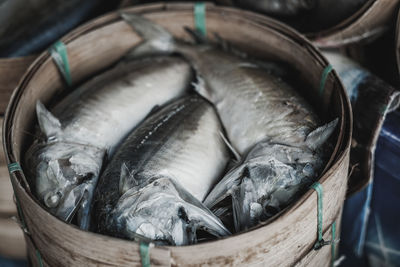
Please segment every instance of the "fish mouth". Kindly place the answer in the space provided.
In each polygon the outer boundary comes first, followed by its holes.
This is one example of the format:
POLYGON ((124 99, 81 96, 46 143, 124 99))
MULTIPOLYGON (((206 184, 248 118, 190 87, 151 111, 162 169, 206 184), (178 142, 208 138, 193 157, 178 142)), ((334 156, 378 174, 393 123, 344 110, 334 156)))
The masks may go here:
POLYGON ((71 186, 65 190, 59 190, 55 192, 48 193, 44 198, 44 203, 50 210, 50 212, 58 218, 68 223, 70 223, 79 209, 87 209, 87 204, 89 200, 93 190, 93 184, 89 181, 75 186, 71 186))

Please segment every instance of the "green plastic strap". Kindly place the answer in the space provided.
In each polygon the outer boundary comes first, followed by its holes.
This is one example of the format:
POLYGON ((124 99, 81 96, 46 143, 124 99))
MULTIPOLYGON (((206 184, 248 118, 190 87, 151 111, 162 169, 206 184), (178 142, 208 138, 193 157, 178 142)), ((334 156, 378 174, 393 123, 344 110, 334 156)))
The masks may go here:
POLYGON ((50 53, 53 59, 59 70, 66 82, 68 86, 72 86, 72 81, 70 72, 70 68, 69 64, 67 51, 66 47, 64 43, 60 41, 57 41, 49 50, 50 53))
POLYGON ((149 245, 148 243, 140 242, 140 253, 142 265, 144 267, 150 267, 150 252, 149 245))
POLYGON ((43 266, 42 258, 40 253, 36 248, 36 254, 38 261, 40 267, 44 267, 43 266))
POLYGON ((321 77, 320 86, 320 91, 319 89, 320 96, 323 96, 324 91, 327 78, 330 72, 333 70, 332 65, 328 65, 324 70, 321 77))
POLYGON ((196 30, 197 30, 202 33, 203 36, 206 36, 206 15, 205 17, 206 12, 206 8, 205 3, 201 2, 197 2, 194 6, 194 12, 195 26, 196 30))
POLYGON ((336 233, 336 221, 334 222, 333 223, 331 227, 332 236, 331 253, 331 267, 335 266, 334 265, 335 259, 335 247, 336 241, 335 243, 336 233))
POLYGON ((318 225, 317 223, 318 231, 318 239, 314 246, 314 249, 318 249, 325 245, 325 241, 323 239, 323 189, 322 185, 318 182, 316 182, 310 187, 313 189, 317 192, 318 201, 317 203, 317 207, 318 225))
POLYGON ((8 165, 8 169, 10 174, 11 174, 17 171, 21 171, 22 170, 19 164, 20 163, 12 163, 8 165))
POLYGON ((388 105, 383 105, 380 109, 380 114, 383 115, 385 114, 388 108, 388 105))
MULTIPOLYGON (((14 194, 16 202, 17 209, 18 215, 21 221, 21 224, 25 232, 27 232, 27 229, 22 211, 19 200, 17 194, 14 194)), ((17 163, 10 163, 8 166, 8 168, 10 175, 15 172, 18 171, 22 171, 22 170, 19 163, 15 162, 17 163)), ((15 183, 11 182, 14 192, 15 192, 14 184, 15 183)))

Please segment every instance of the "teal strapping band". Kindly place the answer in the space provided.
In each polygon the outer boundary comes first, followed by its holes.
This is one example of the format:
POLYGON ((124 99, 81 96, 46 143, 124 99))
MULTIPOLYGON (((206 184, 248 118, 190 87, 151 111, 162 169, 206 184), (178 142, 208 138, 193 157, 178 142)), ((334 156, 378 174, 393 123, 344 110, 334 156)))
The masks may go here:
POLYGON ((335 249, 336 241, 335 243, 336 233, 336 221, 334 222, 333 223, 331 227, 332 235, 331 253, 331 267, 335 266, 334 265, 335 257, 335 249))
POLYGON ((205 3, 201 2, 197 2, 194 6, 194 13, 195 27, 197 31, 201 32, 203 36, 206 36, 206 12, 206 8, 205 3))
POLYGON ((36 254, 38 261, 40 267, 44 267, 43 266, 42 258, 40 253, 36 248, 36 254))
MULTIPOLYGON (((14 195, 15 197, 18 216, 20 218, 22 227, 23 227, 24 232, 27 232, 27 228, 25 222, 22 210, 20 206, 20 203, 14 187, 14 183, 11 181, 12 186, 14 191, 14 195)), ((15 162, 16 163, 12 163, 8 164, 8 168, 10 175, 15 172, 18 171, 22 171, 22 170, 19 163, 15 162)))
POLYGON ((70 68, 68 58, 67 49, 64 43, 60 41, 58 41, 54 44, 53 44, 49 51, 54 61, 68 86, 72 86, 72 81, 70 72, 70 68))
POLYGON ((149 245, 148 243, 140 242, 140 253, 142 265, 144 267, 150 267, 150 250, 149 245))
POLYGON ((380 114, 383 115, 385 114, 388 108, 388 106, 387 105, 383 105, 380 109, 380 114))
POLYGON ((311 185, 311 188, 315 190, 317 193, 317 197, 318 201, 317 204, 317 211, 318 223, 317 225, 318 229, 318 239, 314 246, 314 249, 318 250, 319 249, 323 246, 327 244, 326 243, 323 239, 323 189, 322 185, 318 182, 315 182, 315 183, 311 185))
POLYGON ((324 91, 327 78, 330 72, 333 70, 332 65, 328 65, 323 71, 321 78, 319 92, 321 97, 322 96, 323 96, 324 91))
POLYGON ((10 174, 14 173, 12 172, 20 171, 22 170, 19 164, 20 163, 12 163, 8 165, 8 169, 10 174))

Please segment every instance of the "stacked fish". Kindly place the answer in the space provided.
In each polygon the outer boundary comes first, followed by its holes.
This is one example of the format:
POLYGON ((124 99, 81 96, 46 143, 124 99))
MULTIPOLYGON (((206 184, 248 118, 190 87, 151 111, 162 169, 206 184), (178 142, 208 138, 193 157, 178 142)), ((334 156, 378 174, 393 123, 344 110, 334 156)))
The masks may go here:
MULTIPOLYGON (((297 91, 279 76, 284 70, 275 64, 255 61, 207 43, 189 44, 176 39, 162 27, 134 14, 122 14, 123 19, 145 40, 112 68, 94 77, 72 92, 49 111, 38 101, 36 108, 41 137, 35 139, 26 156, 26 172, 38 199, 52 214, 67 222, 76 223, 83 229, 132 240, 150 240, 161 245, 187 245, 214 237, 220 238, 253 227, 277 214, 301 194, 305 188, 319 177, 329 155, 329 138, 335 130, 338 120, 323 125, 313 110, 297 91)), ((202 37, 194 33, 198 40, 202 37)))

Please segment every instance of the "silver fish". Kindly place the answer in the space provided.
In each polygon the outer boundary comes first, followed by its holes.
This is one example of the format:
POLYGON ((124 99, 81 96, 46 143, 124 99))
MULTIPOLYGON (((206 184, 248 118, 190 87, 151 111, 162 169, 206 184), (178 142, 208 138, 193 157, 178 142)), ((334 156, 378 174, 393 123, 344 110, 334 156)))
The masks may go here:
POLYGON ((121 145, 108 165, 101 177, 95 194, 93 216, 97 221, 94 227, 97 232, 133 239, 138 234, 159 242, 165 242, 172 245, 182 245, 196 242, 195 232, 200 228, 216 236, 223 236, 229 233, 222 224, 201 202, 223 172, 229 159, 229 152, 221 136, 222 128, 214 108, 205 100, 197 96, 188 96, 174 102, 147 118, 139 127, 135 129, 121 145))
MULTIPOLYGON (((319 119, 305 100, 288 84, 272 74, 271 71, 254 62, 224 51, 209 45, 194 46, 178 42, 163 28, 139 16, 132 14, 122 14, 123 18, 146 40, 137 48, 136 55, 175 52, 182 54, 193 66, 203 83, 197 87, 197 92, 214 104, 219 114, 233 148, 241 155, 247 155, 237 168, 252 168, 252 173, 243 175, 239 171, 224 178, 213 190, 204 202, 209 208, 213 208, 224 196, 241 194, 233 199, 240 202, 233 202, 234 210, 238 211, 236 215, 236 224, 238 230, 254 225, 250 222, 258 219, 260 212, 255 212, 252 218, 246 217, 247 213, 239 212, 238 205, 259 204, 265 199, 272 198, 269 194, 282 184, 299 184, 316 178, 322 166, 323 152, 323 145, 333 132, 337 124, 338 119, 319 128, 319 119), (250 204, 245 193, 248 183, 243 184, 244 188, 237 186, 232 188, 233 184, 241 184, 245 176, 253 183, 255 189, 263 187, 258 183, 264 183, 266 179, 273 179, 269 190, 253 190, 250 194, 252 199, 250 204), (275 170, 283 167, 287 168, 285 179, 291 179, 296 182, 286 181, 278 181, 279 173, 275 170), (254 154, 263 155, 262 159, 267 161, 252 165, 254 154), (297 169, 302 173, 304 168, 305 175, 298 175, 297 169), (268 176, 264 177, 264 173, 273 173, 268 176), (274 157, 273 161, 265 156, 274 157), (266 153, 255 153, 254 150, 266 153), (297 171, 289 171, 290 167, 297 171), (308 159, 307 163, 301 160, 308 159)), ((288 199, 272 205, 280 210, 290 198, 288 193, 288 199)), ((298 191, 292 190, 290 196, 295 195, 298 191)))
POLYGON ((227 132, 227 136, 235 149, 241 154, 245 154, 257 143, 266 139, 270 142, 281 142, 288 145, 296 146, 300 144, 308 145, 315 149, 324 141, 313 144, 318 139, 313 134, 307 142, 307 138, 317 127, 320 121, 311 107, 299 93, 286 82, 272 74, 270 70, 260 66, 256 63, 209 45, 190 45, 174 40, 171 34, 160 26, 142 17, 132 14, 121 14, 126 22, 143 37, 146 41, 139 45, 133 55, 153 54, 161 52, 166 53, 178 52, 189 60, 199 76, 199 81, 196 91, 215 105, 225 128, 227 132))
POLYGON ((82 228, 87 229, 89 225, 89 214, 90 204, 102 165, 103 159, 107 155, 111 154, 118 143, 156 107, 184 94, 189 85, 192 78, 192 71, 190 65, 181 59, 173 57, 159 57, 145 60, 132 61, 132 60, 123 61, 111 69, 93 78, 74 91, 55 106, 51 113, 38 101, 36 108, 40 129, 44 136, 44 140, 37 139, 30 148, 26 160, 33 186, 38 199, 55 215, 63 220, 69 221, 78 210, 78 222, 82 228))
MULTIPOLYGON (((322 154, 322 149, 313 150, 308 146, 303 143, 295 146, 282 143, 277 143, 266 140, 256 144, 249 152, 244 159, 228 172, 221 181, 217 184, 204 201, 204 204, 215 212, 221 210, 221 203, 230 196, 232 198, 232 202, 234 225, 236 231, 244 230, 256 225, 261 221, 264 221, 273 216, 290 204, 299 194, 317 178, 321 169, 324 165, 324 158, 322 154)), ((339 120, 337 119, 319 129, 325 136, 321 138, 326 140, 329 136, 339 120)), ((222 205, 223 212, 218 216, 225 221, 230 210, 222 205)))

